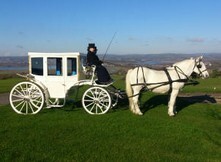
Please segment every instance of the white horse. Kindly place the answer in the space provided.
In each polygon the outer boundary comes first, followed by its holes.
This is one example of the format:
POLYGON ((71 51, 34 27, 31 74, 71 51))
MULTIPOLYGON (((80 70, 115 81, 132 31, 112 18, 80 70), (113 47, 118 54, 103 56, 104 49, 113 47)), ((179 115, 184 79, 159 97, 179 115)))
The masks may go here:
POLYGON ((189 79, 189 78, 193 72, 197 73, 198 74, 203 78, 209 77, 209 74, 204 63, 202 61, 202 56, 195 59, 192 58, 181 61, 174 64, 170 67, 165 68, 165 70, 156 70, 144 67, 137 67, 133 69, 128 70, 126 77, 126 90, 129 100, 130 110, 134 113, 140 115, 144 114, 140 111, 139 105, 138 107, 138 102, 140 91, 144 88, 145 88, 150 91, 163 94, 164 93, 169 92, 170 96, 170 98, 168 104, 168 114, 169 116, 173 116, 177 113, 174 107, 177 95, 178 95, 179 91, 189 79))

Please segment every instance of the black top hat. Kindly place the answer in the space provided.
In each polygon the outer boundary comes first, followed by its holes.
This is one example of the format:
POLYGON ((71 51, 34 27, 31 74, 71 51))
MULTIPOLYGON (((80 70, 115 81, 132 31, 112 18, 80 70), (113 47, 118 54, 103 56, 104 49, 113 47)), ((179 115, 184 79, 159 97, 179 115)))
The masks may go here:
POLYGON ((97 46, 96 48, 95 43, 89 43, 88 46, 88 51, 90 47, 91 48, 95 48, 97 51, 97 46))

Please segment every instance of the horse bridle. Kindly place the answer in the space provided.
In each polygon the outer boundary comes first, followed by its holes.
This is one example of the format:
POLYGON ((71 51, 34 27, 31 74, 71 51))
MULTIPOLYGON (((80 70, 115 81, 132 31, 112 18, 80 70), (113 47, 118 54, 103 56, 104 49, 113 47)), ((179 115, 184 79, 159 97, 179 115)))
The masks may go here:
MULTIPOLYGON (((195 63, 193 69, 193 71, 195 67, 198 69, 200 77, 201 75, 202 77, 203 72, 207 71, 207 69, 203 70, 201 70, 202 66, 200 63, 202 61, 197 61, 195 58, 195 63)), ((179 73, 183 75, 188 79, 190 78, 182 71, 183 70, 178 67, 179 66, 174 66, 175 70, 176 70, 179 77, 180 77, 179 73)))
POLYGON ((197 60, 195 60, 195 67, 194 65, 193 70, 196 66, 199 72, 199 75, 202 76, 203 72, 207 71, 206 67, 205 70, 201 70, 202 66, 201 63, 200 65, 201 60, 197 62, 197 60))

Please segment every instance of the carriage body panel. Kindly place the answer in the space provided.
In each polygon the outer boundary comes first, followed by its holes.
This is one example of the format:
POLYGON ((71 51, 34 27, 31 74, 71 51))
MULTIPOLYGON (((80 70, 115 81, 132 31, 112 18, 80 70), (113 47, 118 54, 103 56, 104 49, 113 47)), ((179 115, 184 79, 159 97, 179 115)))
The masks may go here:
POLYGON ((67 92, 75 83, 79 81, 80 77, 80 53, 78 52, 66 53, 40 53, 30 52, 28 53, 29 59, 29 74, 33 75, 35 79, 35 83, 36 82, 42 83, 39 85, 44 85, 47 89, 51 98, 65 98, 65 96, 67 92))

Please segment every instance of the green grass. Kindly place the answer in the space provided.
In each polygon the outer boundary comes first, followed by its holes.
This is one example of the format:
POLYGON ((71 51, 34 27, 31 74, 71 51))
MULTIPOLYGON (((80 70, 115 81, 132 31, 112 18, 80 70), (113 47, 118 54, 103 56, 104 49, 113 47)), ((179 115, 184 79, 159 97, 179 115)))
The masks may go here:
MULTIPOLYGON (((116 108, 111 110, 106 114, 99 116, 93 116, 86 113, 80 104, 80 95, 73 101, 74 94, 70 95, 67 103, 64 108, 58 109, 44 109, 34 116, 29 115, 25 116, 16 114, 9 105, 0 106, 0 114, 1 118, 0 131, 0 161, 126 161, 188 161, 198 162, 209 161, 221 161, 221 109, 219 104, 215 104, 191 103, 181 98, 177 98, 177 103, 178 113, 176 117, 169 117, 167 114, 167 96, 144 92, 141 98, 141 103, 142 111, 145 112, 143 116, 136 116, 129 111, 127 101, 120 102, 116 108)), ((198 86, 187 86, 183 91, 198 92, 207 92, 207 86, 214 83, 218 87, 220 83, 218 79, 204 80, 198 86), (201 85, 200 89, 194 89, 201 85)), ((116 87, 124 89, 123 78, 118 76, 116 79, 116 87)), ((11 88, 8 81, 8 89, 11 88)))
POLYGON ((69 105, 61 109, 45 109, 38 114, 33 116, 21 116, 13 112, 9 105, 0 107, 1 120, 0 133, 0 161, 94 161, 220 161, 221 157, 221 112, 220 105, 202 104, 195 104, 188 106, 180 111, 178 115, 174 118, 168 117, 165 105, 161 105, 147 111, 144 116, 134 116, 125 106, 111 111, 104 115, 98 116, 93 116, 88 114, 81 108, 73 108, 69 105))
POLYGON ((7 79, 0 79, 0 93, 6 93, 10 91, 15 84, 23 80, 24 79, 18 78, 9 78, 7 79))
POLYGON ((191 85, 187 86, 185 86, 182 92, 191 93, 196 93, 200 92, 207 93, 221 93, 221 86, 220 81, 221 83, 221 78, 208 78, 206 79, 200 79, 196 80, 199 81, 199 84, 195 86, 191 85))

